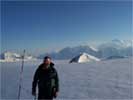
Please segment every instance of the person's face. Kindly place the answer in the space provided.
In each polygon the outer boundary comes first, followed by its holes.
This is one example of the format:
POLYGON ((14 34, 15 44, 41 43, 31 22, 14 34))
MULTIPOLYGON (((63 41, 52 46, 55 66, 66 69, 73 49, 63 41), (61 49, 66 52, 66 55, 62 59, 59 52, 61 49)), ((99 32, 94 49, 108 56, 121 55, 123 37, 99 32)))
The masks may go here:
POLYGON ((51 63, 51 59, 49 58, 44 60, 44 64, 49 65, 51 63))

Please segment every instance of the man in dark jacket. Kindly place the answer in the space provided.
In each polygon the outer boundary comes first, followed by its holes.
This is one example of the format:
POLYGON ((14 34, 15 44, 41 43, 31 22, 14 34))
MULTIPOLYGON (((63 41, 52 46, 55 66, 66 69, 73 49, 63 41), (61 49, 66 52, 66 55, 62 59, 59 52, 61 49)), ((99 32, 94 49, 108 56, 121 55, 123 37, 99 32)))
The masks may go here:
POLYGON ((33 79, 32 88, 32 95, 34 95, 35 97, 36 93, 36 87, 38 84, 38 100, 52 100, 52 99, 57 97, 59 89, 59 81, 57 72, 55 68, 54 69, 54 65, 51 61, 51 58, 47 56, 44 59, 43 63, 38 67, 36 71, 33 79))

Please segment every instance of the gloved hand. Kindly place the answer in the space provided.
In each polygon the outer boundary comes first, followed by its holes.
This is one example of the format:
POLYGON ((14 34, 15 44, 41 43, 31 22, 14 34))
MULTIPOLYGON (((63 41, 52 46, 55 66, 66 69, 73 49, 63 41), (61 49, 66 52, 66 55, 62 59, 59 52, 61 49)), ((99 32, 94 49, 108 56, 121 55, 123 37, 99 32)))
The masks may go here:
POLYGON ((54 98, 56 98, 58 96, 58 92, 55 92, 54 94, 54 98))
POLYGON ((58 91, 57 93, 56 88, 53 88, 53 96, 55 99, 58 95, 58 91))

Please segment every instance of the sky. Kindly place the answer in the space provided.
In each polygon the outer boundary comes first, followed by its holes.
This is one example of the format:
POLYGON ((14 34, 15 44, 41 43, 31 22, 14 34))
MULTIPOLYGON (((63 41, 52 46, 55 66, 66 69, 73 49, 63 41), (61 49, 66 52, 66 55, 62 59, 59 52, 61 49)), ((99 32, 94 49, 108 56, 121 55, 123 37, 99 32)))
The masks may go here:
POLYGON ((1 1, 1 51, 23 51, 25 48, 28 52, 35 53, 40 53, 52 51, 57 51, 67 46, 88 45, 93 45, 95 46, 103 42, 112 40, 113 39, 117 39, 128 40, 132 39, 132 3, 130 0, 126 1, 70 1, 35 1, 28 0, 30 1, 1 1))

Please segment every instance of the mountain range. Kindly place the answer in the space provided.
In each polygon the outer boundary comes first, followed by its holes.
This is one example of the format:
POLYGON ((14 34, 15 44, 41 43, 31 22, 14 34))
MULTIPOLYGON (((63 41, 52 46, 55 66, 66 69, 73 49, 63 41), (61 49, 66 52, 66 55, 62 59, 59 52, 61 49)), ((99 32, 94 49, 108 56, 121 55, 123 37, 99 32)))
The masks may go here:
MULTIPOLYGON (((36 58, 30 55, 27 55, 25 56, 25 60, 33 60, 39 58, 37 59, 42 59, 43 57, 47 55, 52 57, 52 59, 57 59, 61 60, 66 59, 71 59, 76 56, 85 52, 86 53, 90 55, 98 58, 99 59, 106 59, 106 58, 108 59, 121 58, 133 56, 133 40, 122 40, 114 39, 114 40, 104 43, 101 44, 95 48, 91 46, 87 45, 82 45, 74 47, 66 47, 57 52, 53 52, 45 53, 38 55, 36 58)), ((5 52, 1 54, 0 55, 0 60, 9 61, 17 61, 21 60, 21 55, 16 53, 9 52, 5 52)))
POLYGON ((98 46, 96 47, 98 48, 91 47, 93 46, 84 45, 73 47, 67 47, 62 49, 58 52, 47 53, 43 54, 40 55, 39 58, 42 58, 47 55, 51 56, 54 59, 70 59, 77 55, 78 55, 84 52, 96 57, 103 59, 103 58, 107 58, 115 56, 126 57, 133 56, 133 44, 132 46, 133 41, 131 40, 122 40, 114 39, 114 40, 104 43, 103 43, 98 46))

